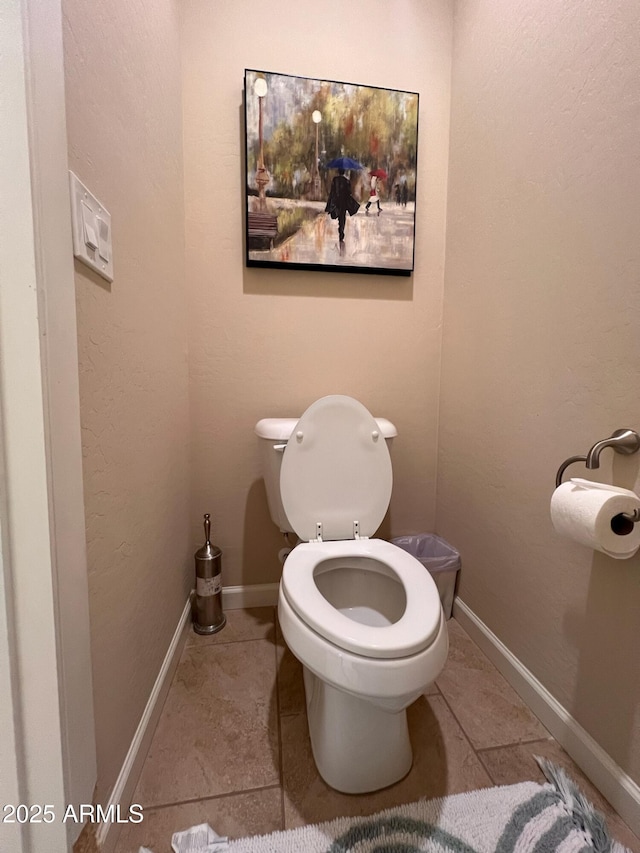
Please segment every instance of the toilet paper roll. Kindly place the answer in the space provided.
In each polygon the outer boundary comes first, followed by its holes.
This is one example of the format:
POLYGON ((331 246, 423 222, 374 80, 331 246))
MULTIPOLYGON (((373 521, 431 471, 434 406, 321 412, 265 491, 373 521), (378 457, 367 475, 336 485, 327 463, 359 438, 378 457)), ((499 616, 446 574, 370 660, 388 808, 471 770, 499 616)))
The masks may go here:
POLYGON ((611 523, 613 518, 621 513, 631 513, 640 506, 640 498, 633 491, 580 479, 574 478, 557 487, 551 498, 551 517, 553 525, 558 533, 617 559, 625 559, 634 555, 640 547, 640 523, 635 524, 624 534, 614 532, 611 523))

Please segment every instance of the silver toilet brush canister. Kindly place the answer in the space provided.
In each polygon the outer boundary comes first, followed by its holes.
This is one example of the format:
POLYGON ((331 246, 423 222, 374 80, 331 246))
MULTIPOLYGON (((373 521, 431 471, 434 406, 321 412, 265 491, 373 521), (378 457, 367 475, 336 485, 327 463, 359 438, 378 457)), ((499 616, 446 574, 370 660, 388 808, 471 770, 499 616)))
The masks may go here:
POLYGON ((196 585, 196 593, 194 601, 193 620, 194 631, 199 634, 212 634, 217 632, 225 626, 226 622, 222 606, 222 585, 221 562, 222 553, 221 549, 211 543, 210 538, 211 527, 210 514, 206 513, 204 517, 205 544, 195 553, 196 585))

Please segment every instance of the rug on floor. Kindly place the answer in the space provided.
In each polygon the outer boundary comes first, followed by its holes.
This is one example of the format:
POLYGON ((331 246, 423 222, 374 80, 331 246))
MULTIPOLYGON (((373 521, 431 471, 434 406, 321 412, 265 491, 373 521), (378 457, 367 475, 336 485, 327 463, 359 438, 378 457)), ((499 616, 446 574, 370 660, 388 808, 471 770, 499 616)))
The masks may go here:
POLYGON ((229 842, 228 853, 623 853, 627 849, 610 838, 604 820, 562 770, 542 759, 538 760, 549 781, 546 785, 532 782, 475 791, 393 808, 368 817, 341 818, 319 824, 229 842))

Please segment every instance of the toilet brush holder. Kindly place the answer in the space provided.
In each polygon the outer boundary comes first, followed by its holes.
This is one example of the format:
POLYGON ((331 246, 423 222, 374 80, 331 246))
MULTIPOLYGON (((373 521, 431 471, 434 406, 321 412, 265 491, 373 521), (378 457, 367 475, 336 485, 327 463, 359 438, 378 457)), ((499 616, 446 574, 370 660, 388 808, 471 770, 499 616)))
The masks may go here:
POLYGON ((211 543, 210 538, 211 526, 209 513, 204 515, 205 544, 195 554, 196 588, 193 609, 193 627, 195 632, 199 634, 212 634, 221 630, 226 623, 222 605, 222 576, 221 563, 222 553, 221 549, 211 543))

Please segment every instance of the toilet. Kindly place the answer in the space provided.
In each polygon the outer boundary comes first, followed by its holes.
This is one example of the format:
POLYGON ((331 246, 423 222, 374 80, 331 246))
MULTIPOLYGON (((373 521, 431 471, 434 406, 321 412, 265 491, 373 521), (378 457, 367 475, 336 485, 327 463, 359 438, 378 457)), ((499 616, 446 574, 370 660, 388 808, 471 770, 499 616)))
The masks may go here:
POLYGON ((374 418, 362 404, 348 396, 334 395, 315 401, 299 419, 263 419, 255 427, 261 447, 268 502, 272 517, 284 533, 295 533, 302 541, 286 557, 279 589, 278 614, 283 637, 292 653, 302 662, 311 745, 315 762, 322 779, 338 791, 355 794, 374 791, 397 782, 409 772, 413 760, 405 711, 442 672, 449 645, 446 624, 436 585, 421 563, 406 552, 388 542, 373 538, 388 508, 392 486, 392 469, 388 445, 397 433, 389 421, 374 418))

